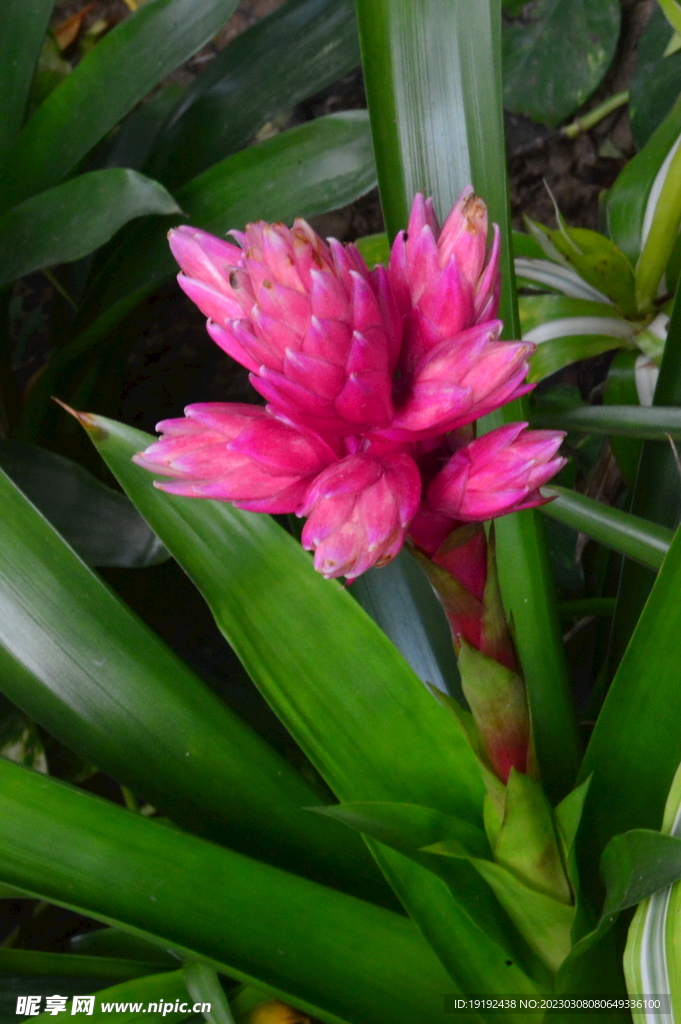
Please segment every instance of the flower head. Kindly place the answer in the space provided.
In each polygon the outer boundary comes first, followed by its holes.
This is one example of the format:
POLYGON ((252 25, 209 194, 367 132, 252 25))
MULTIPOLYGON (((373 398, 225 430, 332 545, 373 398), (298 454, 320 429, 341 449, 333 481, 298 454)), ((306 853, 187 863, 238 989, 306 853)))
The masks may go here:
POLYGON ((529 390, 524 383, 532 344, 500 341, 501 323, 495 319, 499 293, 499 233, 495 226, 489 251, 486 206, 470 189, 464 191, 440 231, 431 200, 415 199, 407 232, 396 238, 388 267, 369 271, 355 247, 323 242, 303 219, 292 226, 259 222, 233 234, 238 246, 187 226, 170 232, 170 246, 181 267, 180 285, 208 317, 208 333, 226 352, 251 371, 251 382, 268 403, 267 408, 216 403, 188 406, 186 419, 164 421, 157 426, 165 435, 137 458, 141 465, 175 479, 158 486, 173 493, 229 501, 245 509, 307 516, 302 543, 315 552, 315 567, 325 575, 355 577, 373 565, 385 564, 399 551, 412 524, 416 535, 442 540, 460 521, 478 521, 541 502, 537 489, 563 464, 555 455, 562 434, 527 431, 524 424, 511 425, 473 441, 472 421, 529 390))

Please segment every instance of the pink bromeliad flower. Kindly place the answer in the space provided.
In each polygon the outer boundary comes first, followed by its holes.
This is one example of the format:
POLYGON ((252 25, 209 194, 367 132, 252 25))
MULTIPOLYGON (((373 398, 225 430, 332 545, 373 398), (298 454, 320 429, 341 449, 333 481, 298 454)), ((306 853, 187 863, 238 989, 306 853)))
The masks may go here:
POLYGON ((186 417, 157 424, 164 436, 136 458, 147 468, 174 479, 156 485, 172 493, 227 501, 247 510, 304 515, 303 546, 315 552, 314 567, 327 577, 354 577, 395 557, 410 530, 424 550, 435 547, 462 521, 479 521, 544 502, 538 490, 564 463, 555 454, 563 435, 552 431, 528 431, 525 424, 508 425, 475 440, 470 423, 531 389, 524 383, 533 344, 499 341, 499 236, 496 227, 489 252, 486 205, 468 188, 463 192, 440 231, 431 201, 416 196, 407 231, 396 238, 388 267, 369 271, 355 246, 322 241, 303 219, 291 227, 260 222, 234 233, 238 246, 186 226, 170 232, 170 246, 181 268, 180 286, 208 317, 208 333, 231 356, 251 371, 251 383, 268 403, 266 407, 210 402, 187 407, 186 417))

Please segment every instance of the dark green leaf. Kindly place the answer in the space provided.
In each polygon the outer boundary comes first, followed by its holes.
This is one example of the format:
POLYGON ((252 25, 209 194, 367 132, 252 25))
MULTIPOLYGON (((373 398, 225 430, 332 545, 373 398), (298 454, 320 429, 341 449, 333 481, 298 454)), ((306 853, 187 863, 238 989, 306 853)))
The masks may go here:
POLYGON ((132 170, 124 169, 106 169, 89 172, 28 199, 4 214, 0 219, 0 286, 38 269, 79 259, 105 243, 128 221, 147 214, 168 214, 178 212, 180 208, 169 193, 158 183, 132 170))
POLYGON ((40 54, 53 6, 55 0, 36 0, 29 5, 23 0, 3 0, 0 10, 0 152, 4 151, 12 142, 21 129, 32 80, 40 54))
POLYGON ((673 108, 639 154, 627 164, 608 193, 606 200, 606 212, 609 236, 635 266, 643 245, 643 228, 652 187, 663 164, 681 132, 681 100, 673 108))
POLYGON ((667 442, 668 438, 681 439, 681 408, 657 406, 648 407, 635 405, 604 405, 602 406, 586 406, 555 414, 542 413, 532 417, 532 425, 541 428, 549 428, 590 433, 613 434, 620 437, 640 438, 667 442))
POLYGON ((360 64, 360 57, 353 0, 290 0, 286 4, 240 35, 215 58, 187 89, 171 119, 146 171, 172 188, 183 183, 246 145, 263 125, 309 96, 323 90, 360 64))
POLYGON ((141 567, 157 564, 168 559, 169 554, 125 496, 103 484, 84 468, 68 459, 42 448, 16 441, 0 441, 0 465, 13 481, 88 564, 98 566, 141 567))
POLYGON ((618 39, 620 22, 620 6, 617 0, 585 0, 577 4, 572 0, 537 0, 519 22, 506 25, 503 38, 504 98, 506 107, 515 113, 521 113, 552 127, 556 126, 585 102, 601 81, 613 58, 618 39))
MULTIPOLYGON (((108 979, 112 981, 125 981, 151 974, 157 973, 159 969, 157 963, 150 961, 119 959, 110 957, 89 956, 8 948, 0 948, 0 971, 4 974, 48 975, 55 977, 62 977, 108 979)), ((167 970, 172 970, 170 963, 167 970)))
POLYGON ((637 904, 659 890, 670 886, 681 877, 681 838, 646 829, 634 829, 613 837, 604 850, 601 860, 601 872, 607 887, 607 895, 603 910, 603 916, 615 913, 637 904))
MULTIPOLYGON (((638 351, 623 351, 618 352, 609 367, 603 399, 605 406, 618 405, 635 406, 639 401, 636 380, 636 363, 640 355, 638 351)), ((632 486, 635 480, 642 449, 642 442, 611 435, 610 445, 624 480, 628 487, 632 486)))
MULTIPOLYGON (((130 113, 108 138, 104 140, 94 153, 93 162, 102 167, 124 167, 141 170, 148 159, 169 116, 181 98, 186 93, 186 89, 176 83, 168 83, 161 88, 151 97, 130 113)), ((155 174, 149 176, 155 179, 155 174)))
POLYGON ((544 513, 589 536, 601 543, 632 558, 650 568, 659 569, 673 539, 672 531, 594 500, 567 488, 552 485, 541 489, 545 496, 556 495, 556 499, 541 507, 544 513))
POLYGON ((459 842, 468 852, 478 856, 489 856, 489 845, 484 830, 465 821, 444 814, 431 808, 399 803, 369 803, 350 803, 314 808, 317 812, 342 822, 346 825, 410 856, 414 856, 424 847, 444 840, 459 842))
POLYGON ((362 844, 352 843, 352 852, 341 853, 346 831, 300 809, 319 799, 288 765, 251 731, 139 621, 75 555, 4 474, 0 473, 3 514, 3 542, 0 548, 0 658, 2 691, 31 717, 77 753, 151 801, 180 824, 197 831, 226 838, 232 846, 321 877, 360 879, 366 866, 370 887, 375 873, 362 857, 362 844))
POLYGON ((156 973, 161 966, 170 969, 177 967, 177 959, 176 955, 143 938, 114 927, 107 927, 92 931, 84 932, 71 937, 68 948, 75 954, 96 958, 128 959, 153 963, 156 973))
POLYGON ((7 158, 6 204, 11 205, 54 185, 70 172, 104 135, 112 128, 168 74, 185 61, 215 34, 236 7, 236 0, 157 0, 141 7, 107 34, 39 108, 27 124, 7 158))
POLYGON ((449 626, 441 606, 423 572, 407 552, 403 551, 389 565, 377 570, 371 570, 354 581, 350 592, 395 645, 421 680, 455 696, 462 697, 458 669, 449 626))
POLYGON ((630 85, 630 115, 632 132, 638 148, 642 148, 673 107, 681 92, 681 53, 677 52, 665 58, 664 54, 674 32, 661 9, 656 9, 653 14, 639 41, 636 56, 636 66, 630 85))
POLYGON ((174 832, 88 794, 0 760, 0 878, 53 902, 79 910, 106 923, 121 922, 126 928, 207 963, 223 973, 260 986, 330 1024, 386 1024, 433 1024, 441 1019, 443 993, 452 991, 452 984, 410 920, 183 833, 174 832))
POLYGON ((677 726, 681 713, 681 692, 678 681, 681 670, 681 650, 678 640, 681 630, 681 535, 677 532, 611 685, 591 738, 582 767, 582 777, 594 773, 585 808, 583 835, 588 838, 588 851, 584 849, 585 863, 592 864, 612 836, 629 829, 659 827, 667 794, 681 759, 681 734, 677 726))

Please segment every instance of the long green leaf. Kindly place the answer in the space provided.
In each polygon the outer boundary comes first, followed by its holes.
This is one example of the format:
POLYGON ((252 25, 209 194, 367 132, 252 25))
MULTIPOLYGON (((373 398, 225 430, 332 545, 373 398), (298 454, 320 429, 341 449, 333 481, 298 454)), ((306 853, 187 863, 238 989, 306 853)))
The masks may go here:
MULTIPOLYGON (((308 554, 269 517, 240 511, 225 503, 189 500, 166 495, 151 486, 148 474, 130 462, 131 454, 147 445, 151 437, 107 419, 86 415, 81 418, 92 439, 125 490, 202 592, 220 627, 270 704, 342 801, 380 800, 416 803, 480 823, 483 785, 477 762, 457 723, 435 700, 384 635, 339 585, 315 574, 308 554)), ((515 983, 524 992, 529 982, 524 972, 482 926, 486 915, 500 911, 490 892, 471 870, 462 870, 452 891, 431 872, 388 849, 374 844, 373 851, 399 897, 458 983, 476 990, 500 991, 515 983), (479 903, 479 921, 470 910, 471 901, 479 903)))
POLYGON ((0 286, 38 269, 79 259, 105 243, 127 222, 143 215, 180 213, 180 208, 163 186, 133 170, 112 168, 89 172, 25 200, 0 217, 0 286))
POLYGON ((322 90, 359 65, 360 59, 354 4, 351 0, 290 0, 272 14, 241 34, 215 58, 187 89, 169 120, 146 171, 171 187, 181 184, 246 145, 263 125, 309 96, 322 90))
POLYGON ((4 202, 12 205, 59 182, 110 130, 168 74, 186 60, 213 36, 234 10, 237 0, 153 0, 125 19, 95 47, 48 97, 27 124, 9 154, 4 187, 4 202))
POLYGON ((6 975, 40 975, 56 977, 66 977, 108 979, 112 981, 124 981, 159 972, 158 964, 152 962, 120 959, 111 957, 83 956, 69 954, 10 948, 0 948, 0 971, 6 975))
POLYGON ((222 972, 259 986, 331 1024, 386 1024, 430 1024, 441 1019, 443 995, 454 987, 410 922, 405 918, 185 834, 177 833, 90 795, 1 760, 0 765, 0 877, 50 901, 79 910, 108 923, 118 922, 128 929, 203 960, 222 972))
POLYGON ((545 514, 589 536, 603 544, 635 560, 649 569, 659 569, 673 539, 673 531, 594 500, 564 487, 551 486, 541 489, 545 496, 555 496, 554 500, 541 508, 545 514))
MULTIPOLYGON (((668 529, 674 529, 678 526, 681 503, 681 478, 676 451, 670 444, 661 445, 650 441, 643 445, 631 501, 631 512, 668 529)), ((652 574, 639 566, 625 560, 621 575, 616 612, 613 621, 611 643, 611 657, 615 666, 624 653, 654 582, 652 574)), ((652 406, 681 407, 681 299, 677 298, 674 305, 658 379, 652 406)))
POLYGON ((669 438, 677 440, 681 438, 681 409, 677 407, 621 405, 605 405, 601 406, 585 406, 553 414, 542 412, 531 417, 532 427, 557 429, 590 433, 614 435, 620 437, 638 438, 668 442, 669 438))
MULTIPOLYGON (((184 212, 182 220, 221 236, 256 219, 290 222, 298 215, 312 217, 353 201, 375 184, 375 168, 367 116, 364 111, 353 111, 314 120, 247 149, 219 163, 181 189, 177 198, 184 212)), ((109 252, 98 274, 93 277, 76 328, 76 336, 57 354, 35 384, 25 410, 21 432, 23 439, 32 439, 52 393, 67 398, 68 370, 73 361, 97 345, 140 300, 177 269, 168 249, 166 232, 179 218, 133 226, 109 252)))
POLYGON ((319 798, 292 769, 231 712, 86 567, 4 474, 0 474, 0 492, 3 510, 3 536, 0 551, 0 688, 24 711, 79 754, 147 798, 184 827, 224 839, 234 847, 316 877, 345 880, 349 885, 373 880, 372 864, 365 864, 359 842, 343 854, 339 845, 346 842, 343 829, 321 831, 316 817, 300 809, 319 798))
POLYGON ((613 835, 635 828, 657 828, 662 817, 665 800, 681 758, 681 734, 677 726, 681 713, 681 692, 678 681, 681 670, 681 651, 678 641, 681 624, 681 535, 677 532, 610 688, 587 749, 581 773, 583 778, 594 773, 585 808, 585 825, 582 835, 588 846, 583 852, 591 865, 613 835))
POLYGON ((4 151, 12 142, 21 129, 31 84, 55 0, 37 0, 29 5, 23 0, 4 0, 0 10, 0 152, 4 151))
POLYGON ((607 197, 606 204, 607 223, 610 236, 615 243, 628 257, 633 265, 637 261, 643 247, 646 221, 653 213, 664 177, 663 167, 681 133, 681 102, 679 100, 638 155, 624 168, 607 197), (653 191, 656 182, 658 187, 653 191))

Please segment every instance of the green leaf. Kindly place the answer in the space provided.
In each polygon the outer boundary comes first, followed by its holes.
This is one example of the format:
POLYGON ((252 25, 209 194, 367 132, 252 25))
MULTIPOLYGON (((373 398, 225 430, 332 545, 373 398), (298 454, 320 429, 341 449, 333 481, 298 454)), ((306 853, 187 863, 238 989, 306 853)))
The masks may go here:
POLYGON ((388 238, 385 233, 366 236, 357 240, 355 244, 370 269, 372 269, 378 264, 387 265, 390 254, 390 248, 388 238))
POLYGON ((530 777, 512 769, 508 780, 504 816, 494 849, 494 859, 526 885, 566 904, 571 904, 572 896, 565 874, 558 845, 551 808, 538 782, 530 777))
POLYGON ((0 552, 0 687, 11 700, 71 749, 159 807, 182 826, 223 838, 236 848, 323 878, 346 879, 351 886, 367 870, 369 891, 373 891, 375 871, 362 857, 361 843, 342 854, 345 832, 300 809, 319 800, 315 792, 234 714, 135 617, 77 557, 4 474, 0 473, 0 492, 3 510, 3 542, 0 552))
POLYGON ((124 169, 106 169, 86 173, 26 200, 0 217, 0 286, 38 269, 79 259, 105 243, 127 222, 142 215, 179 213, 180 209, 170 194, 158 183, 132 170, 124 169))
POLYGON ((499 901, 535 955, 553 972, 557 971, 571 950, 570 934, 576 908, 525 885, 508 869, 492 861, 468 856, 452 843, 442 842, 426 848, 426 852, 469 861, 493 890, 499 901))
POLYGON ((177 956, 172 953, 145 939, 115 927, 107 927, 92 931, 84 932, 71 937, 69 947, 74 954, 96 958, 128 959, 153 963, 156 973, 161 966, 171 970, 177 967, 177 956))
POLYGON ((591 358, 604 352, 623 347, 626 343, 624 339, 605 334, 581 334, 569 335, 552 338, 541 343, 530 358, 530 370, 527 378, 528 382, 536 383, 550 376, 566 366, 581 360, 591 358))
POLYGON ((658 202, 660 191, 666 175, 665 162, 681 133, 681 99, 676 104, 637 156, 627 164, 608 193, 605 204, 608 232, 612 240, 625 254, 634 266, 641 252, 648 226, 658 202))
MULTIPOLYGON (((188 991, 181 970, 173 972, 152 975, 125 982, 97 992, 92 1014, 93 1021, 107 1022, 113 1012, 121 1024, 132 1024, 138 1020, 147 1024, 160 1024, 165 1020, 178 1022, 192 1016, 193 1012, 188 991), (183 1008, 176 1012, 175 1007, 178 1001, 183 1008), (150 1009, 149 1004, 156 1004, 156 1011, 150 1009), (110 1007, 105 1011, 104 1006, 110 1007)), ((47 1011, 38 1015, 37 1020, 43 1024, 53 1020, 54 1015, 47 1011)), ((71 1015, 75 1012, 71 1007, 71 1015)))
MULTIPOLYGON (((676 453, 670 444, 661 445, 649 441, 643 446, 631 502, 632 512, 667 528, 675 529, 679 521, 679 508, 681 497, 681 477, 679 473, 676 453)), ((611 633, 611 653, 613 669, 621 657, 633 632, 654 581, 654 575, 631 562, 625 562, 622 568, 618 602, 611 633)), ((681 406, 681 301, 675 301, 656 388, 652 405, 681 406)))
POLYGON ((601 434, 611 434, 620 437, 649 439, 668 442, 668 438, 681 439, 681 409, 677 407, 627 405, 604 405, 602 406, 585 406, 553 414, 543 413, 533 415, 532 420, 533 427, 601 434))
POLYGON ((26 125, 8 156, 5 190, 7 206, 54 185, 70 172, 109 131, 168 74, 185 61, 211 38, 229 17, 236 5, 236 0, 157 0, 141 7, 109 32, 50 95, 26 125))
POLYGON ((657 178, 650 194, 654 197, 659 183, 659 194, 652 209, 650 196, 646 210, 642 249, 636 265, 636 299, 640 310, 654 309, 654 304, 664 277, 665 269, 675 247, 681 221, 681 149, 670 150, 671 157, 663 178, 657 178), (649 209, 652 213, 648 225, 649 209))
POLYGON ((603 852, 601 860, 601 873, 607 887, 607 895, 602 915, 608 915, 636 905, 656 892, 670 886, 681 877, 681 838, 648 829, 633 829, 623 834, 617 835, 611 839, 603 852))
MULTIPOLYGON (((0 969, 3 975, 42 975, 55 977, 62 977, 108 979, 112 981, 123 981, 130 980, 158 972, 158 965, 153 961, 132 960, 109 957, 89 956, 8 948, 0 948, 0 969)), ((172 971, 172 965, 168 964, 168 971, 172 971)), ((178 967, 176 958, 173 966, 178 967)))
POLYGON ((320 807, 315 810, 410 856, 416 855, 421 848, 442 841, 454 841, 460 843, 468 852, 478 856, 489 855, 489 844, 482 828, 461 819, 446 815, 434 809, 410 804, 371 802, 359 803, 349 803, 320 807))
POLYGON ((380 569, 372 569, 355 580, 349 592, 354 597, 394 644, 414 671, 423 682, 462 698, 458 668, 449 626, 441 606, 424 574, 410 554, 403 550, 392 562, 380 569))
POLYGON ((202 1015, 209 1024, 234 1024, 234 1018, 230 1010, 229 1003, 215 971, 206 965, 195 961, 190 961, 185 964, 183 972, 185 984, 195 1003, 207 1004, 211 1009, 202 1015))
POLYGON ((632 132, 638 149, 642 148, 673 107, 681 91, 681 54, 677 52, 665 57, 665 51, 675 32, 659 8, 654 11, 638 43, 635 69, 630 85, 630 116, 632 132))
POLYGON ((126 497, 103 484, 83 467, 53 452, 18 441, 0 441, 0 466, 86 563, 99 566, 140 567, 158 564, 170 558, 167 551, 126 497))
POLYGON ((560 229, 548 233, 554 245, 569 265, 573 267, 580 277, 614 303, 623 316, 634 316, 637 312, 634 273, 630 262, 622 251, 601 233, 581 228, 569 228, 558 213, 560 229))
MULTIPOLYGON (((624 405, 630 408, 639 402, 636 380, 636 365, 640 352, 623 350, 618 353, 613 360, 608 371, 603 399, 605 406, 616 405, 624 405)), ((628 487, 632 486, 635 480, 642 449, 641 442, 622 438, 611 433, 610 445, 624 480, 628 487)))
POLYGON ((172 187, 183 183, 247 144, 264 125, 303 100, 327 87, 359 65, 360 59, 354 4, 351 0, 291 0, 241 34, 218 54, 188 88, 170 118, 147 172, 172 187))
POLYGON ((585 0, 577 5, 571 0, 538 0, 519 22, 506 25, 503 38, 504 86, 504 105, 515 113, 521 113, 554 128, 584 103, 602 80, 614 56, 620 28, 620 7, 616 0, 585 0))
POLYGON ((673 538, 672 531, 643 519, 596 501, 568 488, 552 485, 542 488, 542 495, 556 498, 542 507, 542 512, 579 531, 651 569, 659 569, 668 551, 673 538))
POLYGON ((594 773, 584 815, 584 835, 589 837, 589 860, 598 855, 612 836, 629 829, 658 827, 662 816, 664 801, 681 758, 681 738, 677 725, 681 709, 681 693, 677 684, 681 664, 678 637, 681 626, 681 603, 678 598, 681 586, 681 535, 677 531, 610 688, 587 749, 581 776, 594 773))
MULTIPOLYGON (((258 687, 342 802, 377 801, 416 803, 479 824, 484 792, 477 762, 461 729, 419 681, 389 641, 335 581, 324 581, 312 568, 311 559, 292 538, 267 516, 245 513, 223 503, 176 498, 153 489, 148 475, 129 461, 132 454, 153 440, 148 436, 100 417, 81 417, 96 446, 133 501, 202 592, 218 623, 258 687), (215 550, 219 548, 222 555, 216 572, 215 550), (443 789, 443 776, 457 781, 443 789)), ((524 978, 518 968, 506 970, 503 950, 465 910, 470 882, 464 874, 455 881, 460 891, 452 894, 442 881, 421 866, 374 844, 371 848, 408 912, 413 916, 458 983, 495 991, 518 970, 517 984, 524 978), (459 951, 464 948, 477 954, 462 958, 459 951)), ((480 893, 480 915, 490 915, 491 894, 480 893)))
POLYGON ((54 0, 37 0, 29 6, 22 0, 4 0, 0 10, 0 153, 9 146, 21 129, 31 85, 52 11, 54 0))
POLYGON ((174 832, 91 795, 0 760, 0 877, 45 899, 109 923, 118 922, 137 935, 150 938, 244 982, 253 984, 331 1024, 361 1020, 365 1024, 433 1024, 441 1019, 443 994, 454 987, 410 921, 403 917, 183 833, 174 832))

